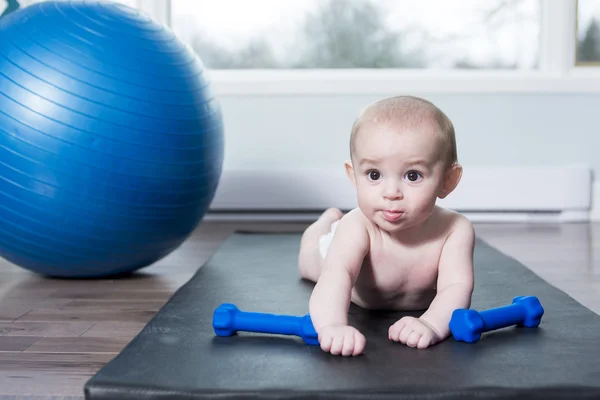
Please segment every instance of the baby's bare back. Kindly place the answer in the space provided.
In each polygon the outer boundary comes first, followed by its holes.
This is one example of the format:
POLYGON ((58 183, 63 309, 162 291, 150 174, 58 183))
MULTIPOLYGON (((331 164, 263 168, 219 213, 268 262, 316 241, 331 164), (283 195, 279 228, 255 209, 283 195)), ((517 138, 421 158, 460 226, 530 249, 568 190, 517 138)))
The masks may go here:
POLYGON ((371 309, 417 310, 427 309, 436 294, 436 285, 438 274, 438 264, 444 243, 450 231, 454 217, 454 213, 443 209, 437 209, 422 230, 418 232, 418 237, 398 240, 374 226, 370 227, 370 250, 364 262, 357 280, 352 291, 352 301, 361 307, 371 309))

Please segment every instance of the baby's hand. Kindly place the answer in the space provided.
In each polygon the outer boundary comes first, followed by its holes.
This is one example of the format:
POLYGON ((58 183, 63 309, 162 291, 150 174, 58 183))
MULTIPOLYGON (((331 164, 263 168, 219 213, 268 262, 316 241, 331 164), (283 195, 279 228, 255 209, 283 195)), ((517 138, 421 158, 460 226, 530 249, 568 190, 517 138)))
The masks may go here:
POLYGON ((353 356, 359 355, 364 349, 366 341, 365 337, 354 327, 342 325, 332 325, 323 328, 319 335, 319 340, 321 348, 324 352, 329 352, 334 355, 353 356))
POLYGON ((403 343, 410 347, 416 347, 420 349, 424 349, 435 344, 439 341, 439 336, 429 324, 419 318, 409 317, 403 317, 389 328, 389 339, 394 341, 403 343))

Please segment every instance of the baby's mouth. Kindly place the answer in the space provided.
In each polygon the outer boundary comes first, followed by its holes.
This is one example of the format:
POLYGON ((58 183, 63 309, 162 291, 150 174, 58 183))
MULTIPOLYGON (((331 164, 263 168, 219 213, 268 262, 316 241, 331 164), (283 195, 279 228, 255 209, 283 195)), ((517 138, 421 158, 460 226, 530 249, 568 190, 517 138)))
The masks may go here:
POLYGON ((382 210, 382 213, 384 217, 387 221, 392 222, 396 221, 401 218, 404 213, 402 211, 396 210, 382 210))

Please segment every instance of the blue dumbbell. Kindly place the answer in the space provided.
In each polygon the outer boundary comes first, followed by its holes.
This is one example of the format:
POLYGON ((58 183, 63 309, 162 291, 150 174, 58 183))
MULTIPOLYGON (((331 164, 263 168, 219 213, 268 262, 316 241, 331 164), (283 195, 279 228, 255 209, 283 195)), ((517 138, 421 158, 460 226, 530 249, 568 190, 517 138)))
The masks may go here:
POLYGON ((318 345, 318 336, 315 330, 310 317, 308 314, 301 317, 252 312, 245 312, 240 310, 234 304, 224 303, 215 309, 213 316, 213 327, 216 335, 221 336, 231 336, 240 331, 255 332, 286 335, 295 335, 301 337, 306 344, 311 345, 318 345))
POLYGON ((449 326, 451 332, 455 340, 470 343, 477 342, 480 338, 482 333, 493 330, 514 325, 527 327, 531 328, 539 326, 544 310, 538 298, 534 296, 520 296, 513 299, 513 304, 480 312, 470 309, 458 309, 453 312, 449 326))

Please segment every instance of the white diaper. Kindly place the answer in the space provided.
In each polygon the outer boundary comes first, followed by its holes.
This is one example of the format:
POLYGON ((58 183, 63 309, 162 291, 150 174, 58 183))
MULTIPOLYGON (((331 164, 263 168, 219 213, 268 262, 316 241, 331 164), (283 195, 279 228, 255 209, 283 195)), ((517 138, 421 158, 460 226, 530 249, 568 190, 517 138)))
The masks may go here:
POLYGON ((333 238, 336 228, 338 224, 339 220, 337 220, 331 224, 330 232, 324 235, 319 238, 319 247, 320 255, 324 260, 326 256, 331 242, 333 238))

